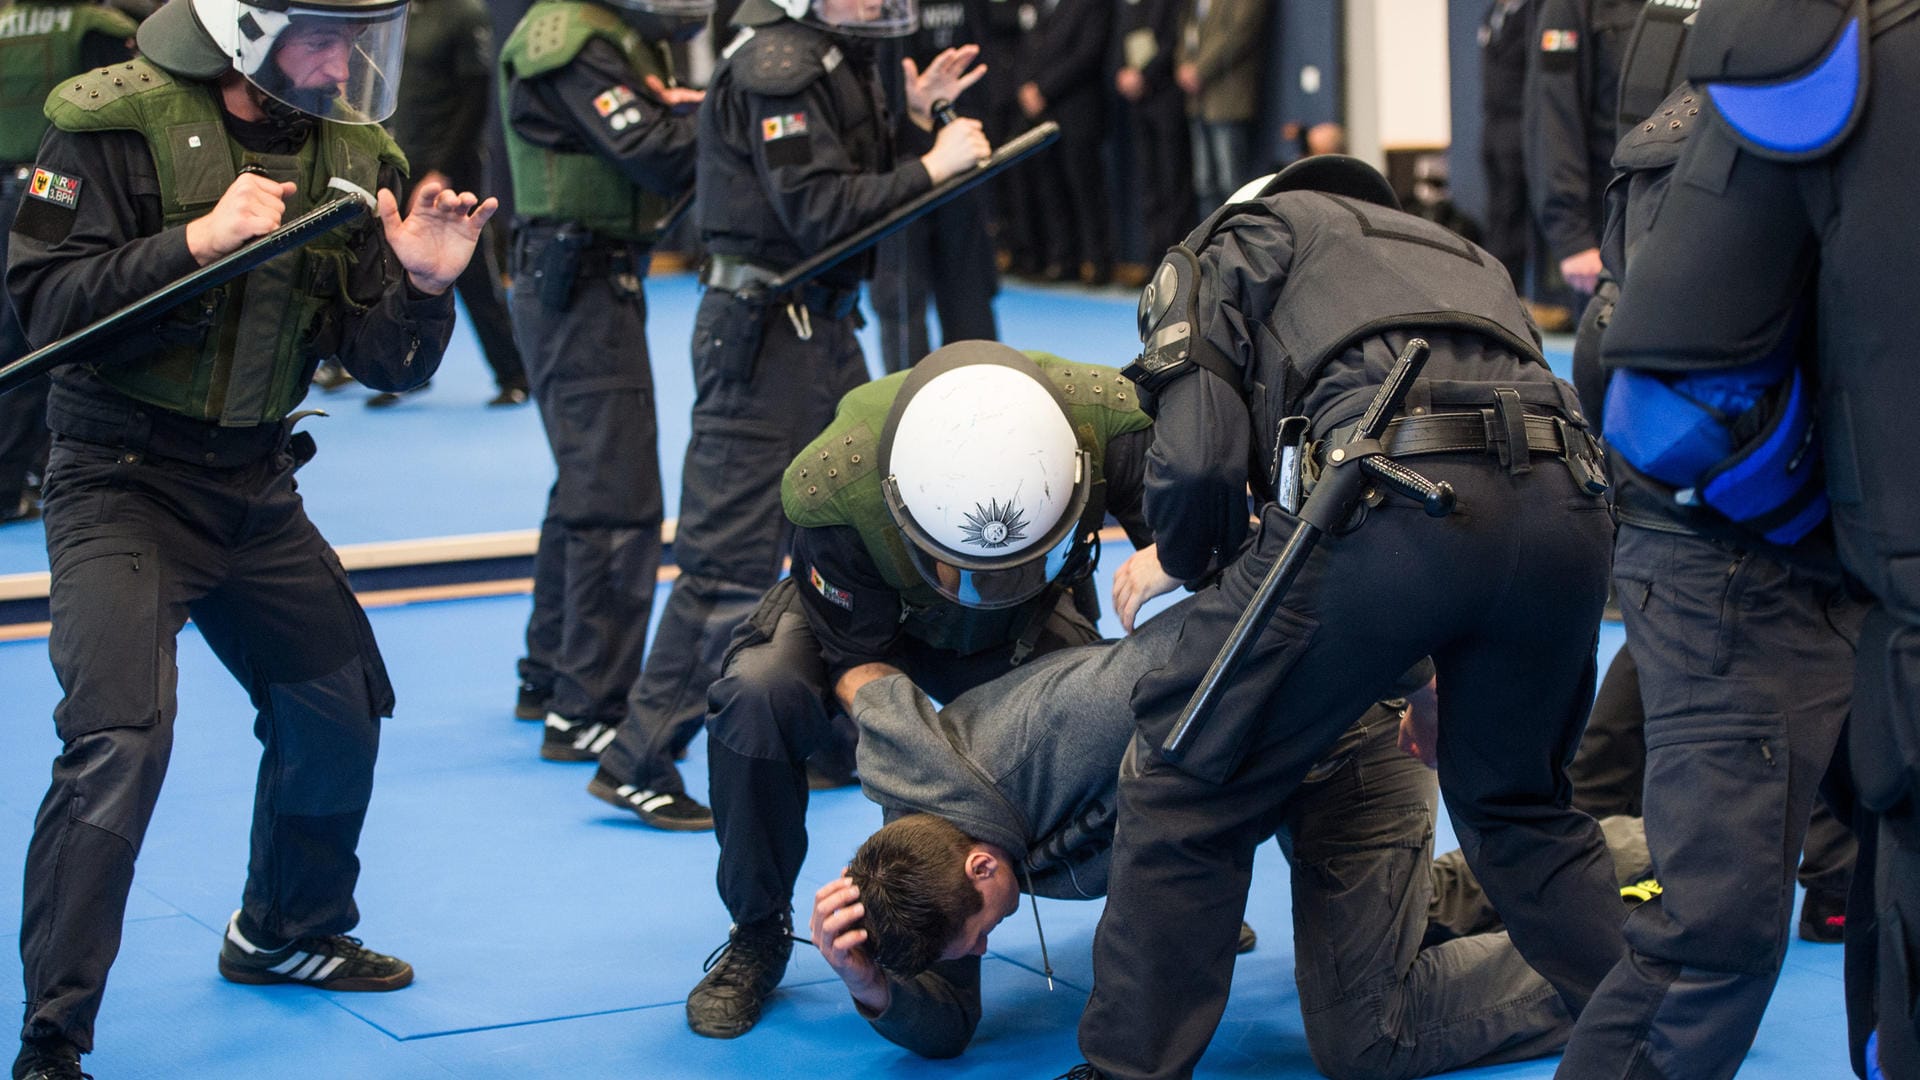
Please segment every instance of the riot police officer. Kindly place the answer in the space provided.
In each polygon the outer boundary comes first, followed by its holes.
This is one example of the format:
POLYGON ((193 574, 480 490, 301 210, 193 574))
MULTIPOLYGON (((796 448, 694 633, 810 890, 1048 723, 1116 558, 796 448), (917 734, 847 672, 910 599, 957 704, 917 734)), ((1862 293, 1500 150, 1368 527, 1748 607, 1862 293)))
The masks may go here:
MULTIPOLYGON (((1818 507, 1810 496, 1823 486, 1842 563, 1853 585, 1871 597, 1858 640, 1850 729, 1856 794, 1879 818, 1876 920, 1879 939, 1877 1065, 1885 1077, 1920 1075, 1920 1036, 1912 1010, 1917 981, 1909 958, 1920 953, 1920 785, 1920 720, 1915 704, 1920 664, 1920 497, 1907 468, 1907 408, 1920 392, 1920 372, 1904 358, 1905 313, 1920 283, 1909 255, 1920 242, 1920 223, 1911 212, 1906 153, 1920 135, 1920 13, 1913 5, 1780 3, 1702 8, 1688 46, 1687 75, 1701 89, 1701 126, 1679 157, 1657 219, 1631 259, 1631 271, 1603 347, 1607 363, 1672 379, 1751 376, 1755 365, 1773 358, 1779 422, 1761 427, 1751 467, 1722 475, 1776 477, 1763 497, 1724 501, 1733 516, 1765 532, 1786 528, 1818 507), (1812 367, 1769 357, 1803 325, 1814 328, 1812 367), (1825 482, 1806 483, 1815 443, 1825 482), (1850 93, 1807 96, 1822 85, 1850 87, 1850 93)), ((1698 993, 1715 993, 1713 966, 1731 964, 1749 976, 1765 969, 1785 919, 1735 953, 1723 946, 1707 965, 1692 951, 1614 974, 1569 1049, 1568 1075, 1602 1058, 1615 1066, 1628 1051, 1625 1023, 1648 1033, 1650 1065, 1663 1068, 1711 1048, 1691 1045, 1680 1022, 1698 993)), ((1749 760, 1768 731, 1751 729, 1745 758, 1716 746, 1758 784, 1766 762, 1749 760)), ((1750 820, 1754 835, 1779 832, 1781 807, 1750 820)), ((1653 944, 1685 942, 1680 927, 1657 927, 1653 944)), ((1803 741, 1795 739, 1788 767, 1799 778, 1803 741)), ((1693 922, 1710 939, 1720 934, 1711 915, 1693 922)), ((1865 1076, 1867 1063, 1856 1045, 1855 1069, 1865 1076)))
POLYGON ((557 470, 536 553, 534 610, 529 618, 523 680, 548 686, 541 757, 558 761, 594 760, 626 713, 626 695, 639 674, 661 557, 662 498, 653 389, 641 285, 659 225, 676 196, 693 184, 695 122, 676 108, 698 102, 699 92, 675 88, 666 44, 702 29, 712 0, 543 0, 530 10, 500 50, 501 100, 514 193, 512 321, 557 470))
MULTIPOLYGON (((676 579, 644 670, 628 701, 628 718, 604 756, 590 789, 596 796, 641 813, 664 793, 686 800, 673 753, 698 731, 728 638, 780 572, 786 527, 777 497, 784 464, 826 425, 840 396, 868 376, 856 337, 858 290, 872 259, 856 257, 787 295, 767 296, 763 285, 790 267, 990 153, 978 121, 963 117, 944 127, 921 156, 896 158, 893 126, 884 107, 871 52, 873 38, 902 36, 916 25, 914 0, 747 0, 734 19, 741 31, 724 56, 700 111, 697 211, 704 241, 712 256, 691 340, 696 390, 675 541, 676 579)), ((926 143, 933 100, 953 100, 980 76, 971 46, 941 53, 924 71, 906 61, 909 118, 902 135, 926 143)))
POLYGON ((1223 1009, 1254 850, 1274 830, 1277 811, 1347 723, 1422 657, 1432 657, 1440 699, 1439 779, 1467 855, 1522 953, 1576 1013, 1620 953, 1619 906, 1602 837, 1593 821, 1568 806, 1564 769, 1591 699, 1596 629, 1605 595, 1610 528, 1596 452, 1570 388, 1551 376, 1503 266, 1435 224, 1401 212, 1383 176, 1351 157, 1309 157, 1215 213, 1167 257, 1142 299, 1143 356, 1130 368, 1155 402, 1146 509, 1168 572, 1207 585, 1180 607, 1182 649, 1138 680, 1131 696, 1144 747, 1122 779, 1109 899, 1095 942, 1095 984, 1079 1033, 1091 1070, 1120 1078, 1189 1076, 1223 1009), (1341 459, 1333 454, 1413 335, 1432 341, 1433 356, 1383 445, 1458 491, 1459 510, 1436 521, 1391 498, 1315 550, 1204 726, 1173 756, 1162 747, 1187 700, 1294 528, 1292 463, 1306 462, 1305 481, 1341 459), (1249 538, 1244 496, 1250 480, 1262 497, 1259 527, 1249 538))
POLYGON ((47 418, 55 435, 44 504, 51 575, 51 660, 66 692, 53 717, 63 743, 28 851, 21 943, 27 1014, 15 1077, 78 1078, 117 943, 135 859, 165 771, 175 717, 175 638, 188 617, 252 698, 263 748, 247 886, 219 950, 222 976, 240 983, 298 983, 333 990, 392 990, 411 982, 412 967, 344 935, 355 925, 356 845, 370 795, 380 720, 395 704, 379 652, 338 560, 305 514, 291 475, 315 450, 293 413, 322 357, 337 357, 365 384, 403 391, 433 374, 451 330, 453 283, 495 204, 423 183, 404 218, 394 200, 405 161, 378 122, 391 112, 406 10, 398 0, 321 0, 257 5, 236 0, 174 0, 139 27, 140 59, 64 80, 47 101, 51 123, 13 231, 8 287, 31 339, 48 342, 241 247, 342 185, 379 190, 377 216, 273 261, 105 353, 54 371, 47 418))
MULTIPOLYGON (((136 22, 103 3, 62 1, 23 3, 10 1, 0 5, 0 220, 10 224, 32 177, 31 164, 47 124, 41 109, 46 95, 60 78, 88 68, 102 67, 128 59, 136 22)), ((43 472, 49 439, 44 416, 48 382, 42 377, 0 399, 0 524, 33 518, 39 511, 31 477, 43 472)), ((14 361, 30 350, 18 319, 5 297, 0 295, 0 366, 14 361)), ((0 233, 0 267, 6 262, 7 240, 0 233)))
POLYGON ((721 853, 717 883, 734 925, 724 954, 688 997, 688 1023, 699 1035, 734 1038, 750 1029, 784 972, 791 948, 790 898, 807 847, 805 759, 850 730, 852 689, 879 669, 903 671, 930 694, 945 701, 1038 653, 1098 640, 1089 575, 1099 526, 1111 510, 1141 548, 1151 542, 1139 512, 1148 423, 1133 386, 1115 372, 986 342, 964 342, 937 350, 913 369, 858 388, 844 398, 831 425, 793 460, 782 481, 781 500, 793 525, 793 574, 772 589, 731 644, 723 676, 712 689, 708 721, 711 786, 721 853))

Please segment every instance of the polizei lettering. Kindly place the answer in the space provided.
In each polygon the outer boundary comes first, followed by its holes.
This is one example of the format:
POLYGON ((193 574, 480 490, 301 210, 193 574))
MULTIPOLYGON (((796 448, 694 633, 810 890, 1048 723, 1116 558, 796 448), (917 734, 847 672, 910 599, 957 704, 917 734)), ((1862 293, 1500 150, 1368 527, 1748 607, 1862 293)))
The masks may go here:
POLYGON ((14 7, 0 13, 0 39, 43 35, 70 30, 73 16, 71 8, 14 7))

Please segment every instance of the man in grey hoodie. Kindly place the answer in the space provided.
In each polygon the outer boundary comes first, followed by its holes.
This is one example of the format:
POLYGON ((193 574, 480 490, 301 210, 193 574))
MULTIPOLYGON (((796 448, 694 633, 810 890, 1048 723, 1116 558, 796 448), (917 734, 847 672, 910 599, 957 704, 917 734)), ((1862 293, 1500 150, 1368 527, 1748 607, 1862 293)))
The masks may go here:
MULTIPOLYGON (((991 929, 1016 909, 1020 892, 1067 900, 1104 896, 1119 774, 1133 765, 1131 689, 1142 671, 1164 664, 1178 647, 1179 619, 1155 618, 1124 639, 1054 652, 955 698, 940 710, 903 674, 878 674, 852 694, 862 787, 884 810, 889 824, 866 842, 845 875, 817 892, 811 936, 847 985, 861 1014, 885 1038, 926 1057, 950 1057, 965 1049, 980 1019, 980 963, 991 929)), ((1292 867, 1296 970, 1307 1041, 1317 1067, 1331 1077, 1408 1077, 1547 1054, 1563 1045, 1572 1020, 1552 987, 1525 963, 1503 932, 1474 934, 1423 948, 1434 877, 1430 874, 1436 785, 1432 772, 1397 746, 1403 701, 1371 707, 1311 771, 1287 810, 1277 837, 1292 867)))

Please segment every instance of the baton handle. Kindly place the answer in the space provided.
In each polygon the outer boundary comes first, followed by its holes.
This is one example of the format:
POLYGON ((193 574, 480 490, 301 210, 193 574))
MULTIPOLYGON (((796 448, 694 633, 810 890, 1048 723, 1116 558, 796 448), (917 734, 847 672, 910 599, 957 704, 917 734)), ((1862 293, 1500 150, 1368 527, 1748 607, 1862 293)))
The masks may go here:
POLYGON ((1424 512, 1431 517, 1446 517, 1455 506, 1455 493, 1450 484, 1443 482, 1435 482, 1387 458, 1373 457, 1361 460, 1360 466, 1373 479, 1392 488, 1404 496, 1422 504, 1424 512))
POLYGON ((142 298, 0 368, 0 395, 10 392, 45 371, 72 360, 107 337, 120 335, 157 319, 174 308, 240 276, 281 255, 302 246, 321 235, 359 219, 373 208, 363 193, 352 193, 321 205, 227 255, 142 298))

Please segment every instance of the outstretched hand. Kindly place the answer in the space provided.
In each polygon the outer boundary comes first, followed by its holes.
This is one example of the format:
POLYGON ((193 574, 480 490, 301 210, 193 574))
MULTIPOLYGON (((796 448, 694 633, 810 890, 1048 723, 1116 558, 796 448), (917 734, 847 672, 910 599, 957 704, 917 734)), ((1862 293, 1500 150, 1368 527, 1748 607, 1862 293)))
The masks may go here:
POLYGON ((704 91, 680 86, 667 86, 658 75, 647 74, 644 83, 650 93, 660 102, 676 114, 683 114, 695 110, 704 99, 704 91))
POLYGON ((979 55, 980 47, 973 43, 941 51, 922 71, 911 57, 902 60, 910 114, 917 120, 930 120, 933 103, 944 98, 951 101, 982 78, 988 69, 985 64, 966 70, 979 55))
POLYGON ((431 295, 443 294, 469 263, 483 227, 498 208, 498 200, 490 197, 483 202, 473 192, 456 192, 436 178, 428 178, 417 187, 404 220, 394 194, 382 188, 377 195, 377 210, 388 243, 416 289, 431 295))
POLYGON ((1157 545, 1150 545, 1134 552, 1116 569, 1112 589, 1112 600, 1115 611, 1125 631, 1132 633, 1139 610, 1148 600, 1171 591, 1183 584, 1180 580, 1166 573, 1157 557, 1157 545))
POLYGON ((816 901, 810 921, 810 935, 825 960, 847 986, 854 999, 875 1013, 884 1013, 891 1002, 891 989, 886 978, 863 947, 868 934, 859 924, 865 913, 857 887, 844 875, 816 891, 816 901))

